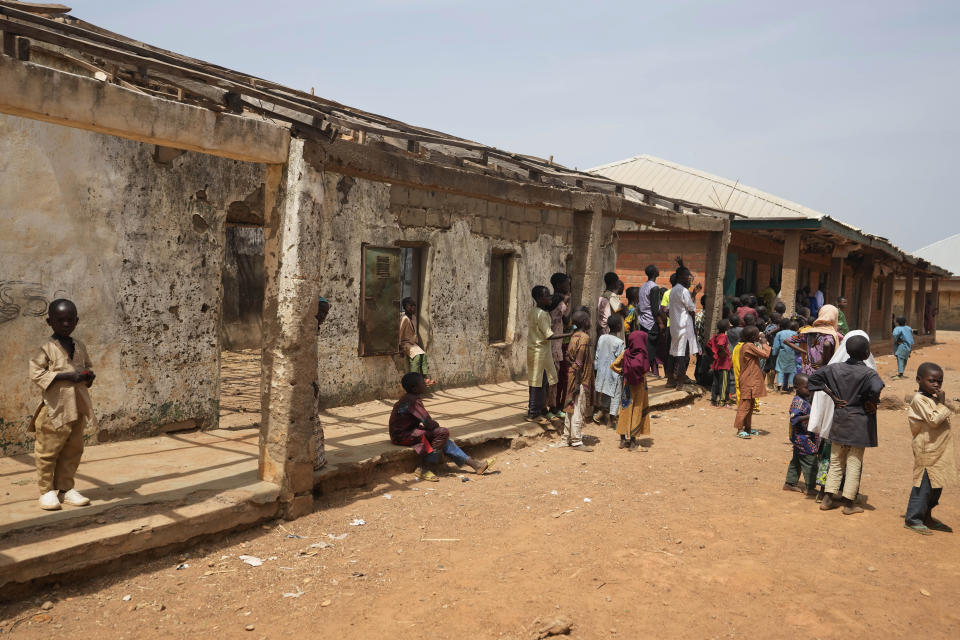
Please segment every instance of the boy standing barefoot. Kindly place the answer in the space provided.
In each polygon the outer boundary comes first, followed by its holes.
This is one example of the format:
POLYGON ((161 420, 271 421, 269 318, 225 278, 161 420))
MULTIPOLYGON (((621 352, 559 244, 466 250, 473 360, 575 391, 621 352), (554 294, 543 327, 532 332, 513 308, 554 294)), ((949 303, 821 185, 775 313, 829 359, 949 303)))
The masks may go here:
POLYGON ((956 483, 956 467, 950 422, 951 416, 958 408, 946 400, 942 389, 943 371, 939 365, 927 361, 918 368, 917 379, 919 391, 910 402, 908 421, 913 437, 912 445, 914 456, 913 482, 905 518, 905 527, 927 536, 932 530, 952 533, 952 528, 932 517, 932 509, 938 504, 943 486, 956 483))
POLYGON ((86 422, 94 420, 91 400, 87 390, 95 378, 85 344, 70 337, 79 322, 77 309, 73 302, 65 299, 56 299, 49 305, 47 323, 53 330, 53 335, 41 346, 40 350, 30 362, 30 378, 42 391, 42 400, 36 410, 29 430, 36 430, 35 453, 40 493, 39 504, 43 510, 61 510, 60 493, 64 504, 75 506, 87 506, 91 501, 74 489, 74 477, 83 452, 83 434, 86 422))

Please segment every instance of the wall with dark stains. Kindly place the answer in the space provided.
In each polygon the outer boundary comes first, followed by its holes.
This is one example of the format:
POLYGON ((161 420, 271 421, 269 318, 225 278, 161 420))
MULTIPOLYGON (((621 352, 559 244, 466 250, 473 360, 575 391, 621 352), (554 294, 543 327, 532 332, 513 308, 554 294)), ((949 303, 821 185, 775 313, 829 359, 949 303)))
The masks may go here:
MULTIPOLYGON (((535 284, 549 285, 550 274, 563 270, 573 247, 573 211, 512 206, 459 195, 415 189, 326 172, 324 185, 321 293, 331 301, 331 314, 318 333, 320 406, 331 406, 372 399, 396 397, 402 393, 398 382, 406 364, 397 356, 360 356, 361 245, 394 246, 405 243, 418 243, 422 246, 425 277, 421 293, 420 328, 433 376, 442 386, 458 386, 509 380, 513 378, 525 379, 527 318, 533 303, 530 292, 535 284), (511 290, 507 340, 492 344, 489 339, 488 316, 491 256, 495 250, 514 253, 514 284, 511 290)), ((387 321, 399 323, 400 310, 387 321)))
POLYGON ((76 301, 81 321, 74 335, 87 344, 98 377, 91 391, 101 428, 87 437, 96 442, 155 434, 172 425, 214 425, 217 417, 221 286, 226 213, 231 204, 255 194, 264 180, 265 167, 193 153, 157 154, 156 146, 10 116, 0 116, 0 217, 4 222, 0 249, 0 454, 27 451, 32 445, 25 428, 39 395, 28 379, 28 360, 50 332, 44 321, 46 303, 62 296, 76 301))

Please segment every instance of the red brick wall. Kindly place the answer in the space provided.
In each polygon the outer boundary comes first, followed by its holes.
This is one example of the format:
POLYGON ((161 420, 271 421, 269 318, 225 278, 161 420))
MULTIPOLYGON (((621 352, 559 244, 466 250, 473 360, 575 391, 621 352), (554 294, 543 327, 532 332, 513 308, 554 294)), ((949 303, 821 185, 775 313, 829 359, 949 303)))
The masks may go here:
MULTIPOLYGON (((708 237, 706 233, 690 232, 645 231, 641 232, 618 232, 618 254, 616 270, 620 278, 628 286, 641 286, 647 279, 644 271, 647 265, 654 264, 659 268, 661 275, 657 282, 660 286, 669 287, 669 277, 676 269, 675 257, 680 256, 695 275, 694 283, 700 282, 707 286, 703 281, 706 269, 706 256, 708 237)), ((699 308, 699 295, 697 302, 699 308)))

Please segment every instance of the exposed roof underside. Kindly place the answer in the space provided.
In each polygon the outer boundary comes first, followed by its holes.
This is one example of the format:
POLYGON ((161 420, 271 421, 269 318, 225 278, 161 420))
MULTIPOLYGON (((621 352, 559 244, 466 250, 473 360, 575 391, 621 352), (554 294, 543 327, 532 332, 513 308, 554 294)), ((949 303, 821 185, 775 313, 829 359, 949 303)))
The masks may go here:
POLYGON ((221 112, 265 120, 288 127, 295 137, 338 139, 411 153, 421 160, 493 176, 580 192, 613 194, 654 207, 680 213, 727 217, 728 213, 706 204, 688 206, 682 201, 582 171, 564 167, 549 160, 505 151, 483 144, 363 111, 308 93, 145 44, 100 28, 66 13, 70 9, 61 5, 42 5, 0 0, 0 31, 4 31, 4 53, 53 66, 162 99, 173 100, 221 112))
POLYGON ((882 237, 874 235, 830 217, 823 213, 746 185, 650 155, 639 156, 589 169, 591 173, 654 191, 664 196, 700 203, 733 213, 739 218, 732 221, 731 229, 826 229, 839 243, 852 242, 879 250, 896 259, 944 275, 956 269, 945 270, 936 266, 942 263, 918 254, 911 256, 882 237))

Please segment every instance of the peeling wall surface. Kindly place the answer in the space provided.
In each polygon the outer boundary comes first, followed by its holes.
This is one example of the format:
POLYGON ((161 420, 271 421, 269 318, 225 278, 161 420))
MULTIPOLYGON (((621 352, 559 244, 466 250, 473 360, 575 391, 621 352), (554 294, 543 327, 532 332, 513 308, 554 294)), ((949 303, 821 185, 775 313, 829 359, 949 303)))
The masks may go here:
POLYGON ((242 201, 261 187, 265 166, 187 152, 158 163, 155 146, 11 116, 0 116, 0 213, 5 229, 0 238, 0 348, 4 366, 0 368, 0 451, 10 455, 32 447, 25 426, 39 395, 27 378, 28 360, 51 331, 44 321, 46 303, 60 296, 76 301, 81 319, 74 335, 87 344, 98 377, 91 391, 100 425, 96 439, 104 441, 155 434, 165 425, 194 421, 202 427, 217 423, 221 287, 226 212, 232 201, 242 201))
MULTIPOLYGON (((536 284, 548 285, 551 274, 563 270, 573 245, 573 212, 512 206, 463 196, 416 189, 325 172, 321 257, 321 293, 332 302, 330 316, 318 334, 320 406, 330 406, 401 394, 399 382, 406 363, 397 356, 359 356, 362 244, 390 247, 405 243, 422 243, 425 276, 421 292, 420 331, 430 363, 432 377, 447 387, 508 380, 525 374, 527 317, 533 303, 530 292, 536 284), (507 340, 491 345, 489 341, 488 315, 491 257, 494 252, 513 252, 516 264, 507 340)), ((615 263, 612 252, 605 261, 615 263)), ((393 321, 399 322, 399 308, 393 321)))

